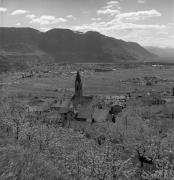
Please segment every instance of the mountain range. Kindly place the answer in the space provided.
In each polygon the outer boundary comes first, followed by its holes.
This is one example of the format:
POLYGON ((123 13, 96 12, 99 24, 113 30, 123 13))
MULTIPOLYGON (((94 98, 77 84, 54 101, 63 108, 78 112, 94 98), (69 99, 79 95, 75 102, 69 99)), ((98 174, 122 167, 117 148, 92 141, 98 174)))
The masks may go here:
POLYGON ((5 61, 10 64, 13 62, 20 64, 21 67, 23 64, 27 64, 43 62, 66 62, 70 63, 81 62, 97 62, 102 63, 126 61, 126 62, 137 61, 141 61, 147 59, 155 58, 156 56, 141 46, 137 43, 133 42, 128 42, 103 35, 97 32, 90 31, 85 33, 74 31, 67 29, 53 29, 46 32, 41 32, 37 30, 30 28, 20 28, 0 27, 0 63, 5 61))
POLYGON ((166 47, 165 48, 155 47, 147 46, 149 47, 145 47, 149 52, 157 54, 160 58, 161 57, 174 58, 174 48, 166 47))

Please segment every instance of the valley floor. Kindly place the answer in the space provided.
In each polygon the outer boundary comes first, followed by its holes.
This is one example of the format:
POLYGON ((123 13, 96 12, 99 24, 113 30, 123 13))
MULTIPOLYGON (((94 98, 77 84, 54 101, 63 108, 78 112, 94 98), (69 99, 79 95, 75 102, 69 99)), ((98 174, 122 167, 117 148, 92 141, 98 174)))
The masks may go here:
POLYGON ((162 179, 171 180, 174 176, 173 166, 174 162, 174 100, 174 66, 170 65, 151 65, 121 66, 113 64, 102 65, 102 64, 64 64, 47 67, 34 68, 29 71, 0 74, 0 81, 1 92, 0 115, 0 179, 42 179, 46 180, 63 179, 107 179, 134 180, 145 179, 149 180, 156 179, 162 179), (48 116, 43 113, 35 113, 24 111, 24 105, 28 105, 32 101, 36 101, 55 100, 61 97, 71 98, 74 93, 74 84, 76 71, 80 71, 83 84, 84 94, 98 96, 103 100, 107 97, 122 96, 129 97, 126 101, 126 105, 121 112, 115 115, 116 118, 115 123, 106 122, 102 123, 71 122, 68 127, 61 128, 57 123, 47 123, 48 116))

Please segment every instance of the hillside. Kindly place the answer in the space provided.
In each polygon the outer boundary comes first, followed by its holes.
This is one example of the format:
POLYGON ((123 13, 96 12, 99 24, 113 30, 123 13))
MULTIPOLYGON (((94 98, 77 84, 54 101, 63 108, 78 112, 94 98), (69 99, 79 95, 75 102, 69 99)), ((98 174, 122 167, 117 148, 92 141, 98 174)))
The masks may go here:
POLYGON ((41 45, 41 49, 48 53, 53 55, 56 59, 60 61, 62 59, 69 62, 105 62, 103 63, 110 62, 117 62, 121 60, 127 60, 125 61, 136 60, 140 60, 148 58, 152 58, 156 56, 154 55, 143 48, 137 43, 127 42, 109 37, 103 35, 97 32, 90 31, 86 33, 75 32, 67 29, 53 29, 41 35, 43 36, 41 45))
POLYGON ((174 48, 165 48, 155 47, 147 46, 149 47, 144 47, 150 52, 156 54, 161 57, 173 58, 172 57, 174 58, 174 48))
POLYGON ((127 42, 109 37, 103 35, 97 32, 92 32, 92 31, 85 33, 75 32, 71 30, 67 29, 53 29, 44 33, 31 28, 0 28, 0 55, 9 61, 21 61, 28 64, 43 61, 43 62, 47 61, 60 62, 68 62, 72 63, 79 62, 96 62, 105 63, 109 62, 130 61, 138 61, 155 57, 155 55, 149 52, 139 45, 139 44, 131 42, 127 42))

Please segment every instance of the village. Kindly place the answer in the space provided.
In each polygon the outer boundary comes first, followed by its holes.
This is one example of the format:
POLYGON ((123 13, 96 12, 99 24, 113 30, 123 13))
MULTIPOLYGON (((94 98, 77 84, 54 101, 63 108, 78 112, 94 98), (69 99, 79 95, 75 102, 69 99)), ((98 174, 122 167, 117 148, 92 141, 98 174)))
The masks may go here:
POLYGON ((108 121, 109 122, 115 123, 115 115, 122 111, 122 110, 126 105, 126 101, 128 97, 124 96, 83 96, 83 86, 79 72, 77 72, 77 74, 75 82, 75 92, 73 96, 74 97, 69 97, 65 95, 65 96, 55 100, 51 99, 42 100, 37 98, 37 97, 32 99, 30 103, 28 105, 28 111, 35 113, 45 113, 50 119, 50 121, 60 124, 65 127, 66 126, 70 127, 71 122, 74 121, 93 123, 100 123, 108 121), (53 117, 53 119, 50 118, 53 117))
MULTIPOLYGON (((77 150, 79 154, 85 152, 87 147, 91 158, 96 152, 101 154, 102 158, 104 153, 107 160, 108 153, 114 156, 119 157, 119 161, 127 162, 127 158, 131 160, 132 166, 140 170, 145 170, 153 173, 154 163, 158 163, 158 159, 162 159, 166 162, 166 157, 173 158, 172 150, 173 146, 174 109, 174 91, 173 68, 166 66, 162 67, 142 66, 130 69, 113 66, 104 67, 99 65, 95 67, 88 65, 79 65, 75 68, 70 65, 61 65, 55 70, 45 69, 11 73, 2 81, 1 94, 4 94, 1 98, 1 129, 3 130, 1 134, 4 144, 7 140, 3 137, 8 137, 8 141, 17 145, 22 144, 28 154, 28 147, 34 152, 45 153, 46 157, 59 160, 65 157, 65 165, 68 157, 74 157, 72 150, 77 150), (81 147, 84 147, 80 153, 81 147), (84 141, 82 145, 80 141, 84 141), (162 148, 164 149, 161 154, 162 148)), ((84 158, 86 161, 86 157, 81 156, 80 161, 84 158)), ((110 160, 113 161, 113 156, 110 160)))
MULTIPOLYGON (((58 90, 65 94, 56 98, 46 98, 33 97, 27 104, 27 111, 31 112, 32 114, 45 116, 44 123, 51 124, 58 126, 72 128, 80 130, 85 126, 89 125, 106 123, 116 123, 118 115, 125 109, 129 106, 133 106, 133 102, 141 106, 148 105, 146 106, 151 106, 155 105, 158 106, 166 104, 170 105, 174 103, 174 88, 173 88, 167 92, 156 92, 152 90, 140 91, 138 92, 134 91, 119 95, 96 95, 84 96, 83 93, 83 81, 82 83, 80 72, 77 71, 76 74, 74 93, 73 95, 72 95, 65 92, 69 90, 72 92, 74 90, 67 89, 63 90, 58 88, 58 90)), ((157 78, 151 77, 145 77, 143 81, 137 78, 126 82, 130 83, 132 81, 137 84, 138 83, 142 86, 150 87, 160 82, 157 78)))
POLYGON ((33 69, 30 71, 16 72, 8 75, 2 83, 3 85, 3 93, 8 97, 15 97, 16 99, 25 109, 26 114, 30 114, 30 119, 34 119, 35 119, 34 123, 40 122, 41 124, 57 128, 61 127, 67 129, 71 129, 91 137, 91 134, 94 134, 92 139, 96 139, 101 136, 106 138, 107 131, 110 131, 110 127, 120 125, 120 119, 132 113, 136 108, 139 111, 138 116, 143 119, 146 125, 155 120, 158 124, 165 119, 171 123, 173 122, 174 112, 173 114, 174 102, 174 78, 168 75, 173 73, 173 66, 154 66, 150 65, 146 66, 142 65, 137 65, 133 68, 121 67, 117 65, 108 64, 104 66, 101 64, 77 64, 77 66, 68 64, 60 64, 59 66, 55 65, 55 67, 51 66, 37 69, 33 69), (154 73, 148 74, 153 71, 154 73))
POLYGON ((174 15, 174 0, 29 0, 0 0, 0 180, 174 180, 174 15))

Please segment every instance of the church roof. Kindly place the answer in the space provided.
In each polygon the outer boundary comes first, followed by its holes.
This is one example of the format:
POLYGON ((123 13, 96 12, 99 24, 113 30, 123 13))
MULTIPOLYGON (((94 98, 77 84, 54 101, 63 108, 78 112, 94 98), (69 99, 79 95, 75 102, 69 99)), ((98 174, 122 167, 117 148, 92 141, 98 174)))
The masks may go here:
POLYGON ((90 119, 92 116, 93 111, 92 108, 88 107, 89 108, 83 107, 78 109, 78 113, 77 118, 86 119, 90 119))
POLYGON ((107 109, 95 109, 92 117, 93 117, 96 122, 102 122, 106 121, 107 118, 109 114, 109 110, 107 109))
POLYGON ((84 106, 88 106, 92 103, 93 99, 93 96, 87 96, 75 97, 75 95, 72 99, 72 102, 75 107, 79 106, 77 105, 84 106))

